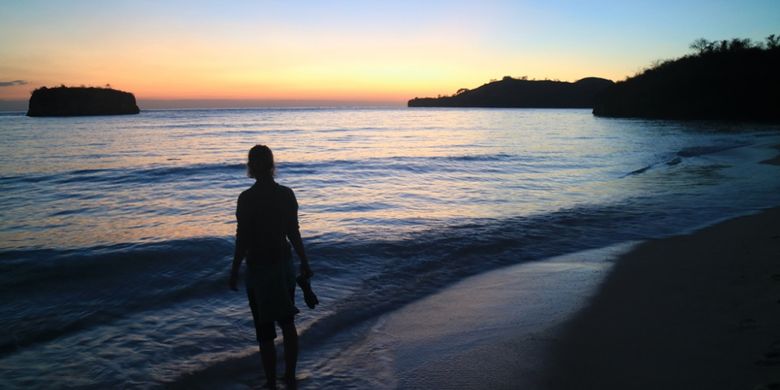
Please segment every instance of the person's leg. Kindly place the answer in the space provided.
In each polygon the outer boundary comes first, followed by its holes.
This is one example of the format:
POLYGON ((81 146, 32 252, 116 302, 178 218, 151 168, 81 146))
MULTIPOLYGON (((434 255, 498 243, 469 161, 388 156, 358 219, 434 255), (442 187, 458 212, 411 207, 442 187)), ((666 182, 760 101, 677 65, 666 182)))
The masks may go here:
POLYGON ((260 347, 261 358, 266 378, 268 388, 276 389, 276 364, 277 358, 276 351, 273 339, 269 340, 265 340, 261 342, 260 347))
POLYGON ((280 326, 282 330, 283 336, 285 363, 285 379, 290 385, 295 383, 296 368, 298 355, 298 334, 292 317, 288 320, 284 321, 280 321, 280 326))
POLYGON ((256 336, 260 351, 263 368, 267 382, 266 387, 276 389, 276 363, 277 359, 274 341, 276 337, 275 327, 273 322, 262 323, 258 321, 257 305, 255 299, 253 289, 248 289, 247 291, 250 307, 253 317, 253 321, 256 332, 256 336))

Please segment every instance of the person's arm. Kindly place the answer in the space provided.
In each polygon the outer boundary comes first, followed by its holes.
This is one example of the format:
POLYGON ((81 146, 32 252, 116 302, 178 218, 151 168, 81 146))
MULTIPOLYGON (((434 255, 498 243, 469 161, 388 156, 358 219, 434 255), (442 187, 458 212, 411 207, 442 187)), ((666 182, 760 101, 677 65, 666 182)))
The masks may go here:
POLYGON ((306 278, 309 278, 313 276, 305 250, 299 229, 298 216, 298 204, 294 194, 291 189, 291 200, 292 208, 289 222, 288 223, 287 236, 300 261, 300 274, 306 278))
POLYGON ((246 249, 244 243, 245 230, 246 228, 243 216, 240 199, 239 200, 236 213, 237 225, 234 254, 232 262, 229 284, 230 289, 237 291, 238 289, 238 280, 240 267, 246 253, 246 249))
POLYGON ((298 229, 297 229, 287 235, 292 246, 300 260, 300 274, 306 278, 310 278, 313 274, 310 267, 308 258, 307 258, 302 240, 300 233, 298 229))

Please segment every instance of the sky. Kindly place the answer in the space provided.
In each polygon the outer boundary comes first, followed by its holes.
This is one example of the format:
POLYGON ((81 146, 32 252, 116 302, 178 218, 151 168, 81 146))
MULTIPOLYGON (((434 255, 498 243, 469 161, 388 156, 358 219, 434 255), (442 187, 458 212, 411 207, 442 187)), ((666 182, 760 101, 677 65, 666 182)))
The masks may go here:
POLYGON ((780 1, 659 0, 655 1, 485 1, 195 1, 76 1, 1 0, 0 5, 0 100, 28 99, 31 91, 41 86, 69 85, 106 86, 133 92, 140 101, 170 101, 240 99, 259 101, 332 101, 401 104, 410 98, 450 94, 461 88, 473 88, 504 76, 572 81, 591 76, 621 80, 636 73, 655 60, 678 57, 689 52, 688 45, 697 38, 724 39, 738 37, 762 40, 770 34, 780 34, 780 1))

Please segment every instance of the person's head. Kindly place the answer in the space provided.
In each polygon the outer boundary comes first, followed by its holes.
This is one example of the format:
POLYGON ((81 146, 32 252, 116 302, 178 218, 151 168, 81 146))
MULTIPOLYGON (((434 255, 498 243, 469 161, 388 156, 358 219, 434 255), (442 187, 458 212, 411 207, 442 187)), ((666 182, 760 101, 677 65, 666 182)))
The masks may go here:
POLYGON ((271 150, 268 146, 258 144, 251 148, 248 154, 247 171, 249 177, 259 180, 268 179, 272 179, 274 175, 275 169, 273 154, 271 150))

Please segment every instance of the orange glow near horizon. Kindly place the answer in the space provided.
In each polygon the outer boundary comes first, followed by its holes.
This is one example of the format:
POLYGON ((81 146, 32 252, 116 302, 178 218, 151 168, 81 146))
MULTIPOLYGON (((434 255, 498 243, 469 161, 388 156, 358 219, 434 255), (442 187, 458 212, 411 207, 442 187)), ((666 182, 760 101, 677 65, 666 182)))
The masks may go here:
MULTIPOLYGON (((698 37, 719 38, 709 32, 720 23, 701 24, 689 15, 696 7, 681 6, 673 12, 647 5, 590 4, 586 7, 510 2, 349 2, 238 2, 234 3, 170 1, 142 3, 118 0, 96 2, 75 0, 66 4, 30 0, 0 3, 0 99, 28 99, 30 91, 41 86, 72 85, 102 86, 106 84, 134 93, 138 99, 337 100, 403 102, 414 97, 449 95, 461 88, 472 88, 505 76, 572 81, 591 76, 622 80, 656 59, 684 55, 689 42, 698 37), (635 15, 664 15, 665 26, 646 25, 657 18, 636 19, 635 15), (621 16, 603 19, 609 13, 621 16)), ((739 20, 760 39, 777 24, 761 6, 757 4, 739 20)), ((735 11, 723 5, 722 18, 734 17, 735 11)), ((742 3, 737 10, 747 10, 742 3)))
MULTIPOLYGON (((169 53, 140 53, 133 62, 123 58, 106 58, 102 60, 70 58, 71 63, 60 65, 55 72, 30 67, 25 70, 30 76, 22 75, 17 77, 29 80, 29 84, 0 90, 0 99, 26 99, 33 89, 43 86, 70 85, 102 86, 108 84, 115 88, 132 92, 140 99, 269 99, 288 100, 297 99, 403 101, 416 97, 453 94, 459 88, 474 88, 507 75, 518 77, 526 75, 532 78, 553 78, 571 81, 590 76, 620 79, 623 74, 580 70, 574 71, 553 63, 538 62, 534 67, 507 67, 495 64, 481 64, 467 58, 452 58, 454 65, 443 66, 422 56, 409 60, 409 54, 402 58, 355 62, 344 56, 322 60, 284 54, 284 60, 269 64, 260 57, 245 56, 241 57, 229 56, 216 59, 204 53, 200 56, 188 54, 186 61, 169 53), (84 63, 89 63, 90 70, 84 71, 84 63), (506 67, 526 70, 513 72, 506 67)), ((381 58, 381 53, 363 53, 370 57, 381 58)))
POLYGON ((32 65, 24 73, 31 73, 29 84, 16 87, 15 95, 0 98, 27 98, 31 90, 40 86, 73 85, 101 86, 108 84, 115 88, 132 92, 140 99, 270 99, 283 100, 306 99, 338 100, 403 101, 416 97, 451 94, 460 88, 473 88, 506 75, 518 77, 555 78, 570 81, 589 76, 620 78, 620 74, 608 75, 580 70, 573 71, 557 64, 538 61, 534 67, 523 67, 526 71, 507 72, 502 65, 485 63, 477 59, 453 55, 446 66, 430 57, 443 53, 408 52, 397 58, 380 51, 374 52, 364 51, 360 54, 368 58, 361 60, 348 53, 339 53, 323 58, 313 58, 312 53, 298 52, 266 53, 273 61, 260 54, 246 53, 218 53, 196 48, 183 54, 167 52, 163 48, 146 48, 142 52, 132 53, 132 48, 124 49, 122 56, 104 56, 54 54, 63 58, 55 73, 32 65), (32 77, 39 72, 42 77, 32 77))

